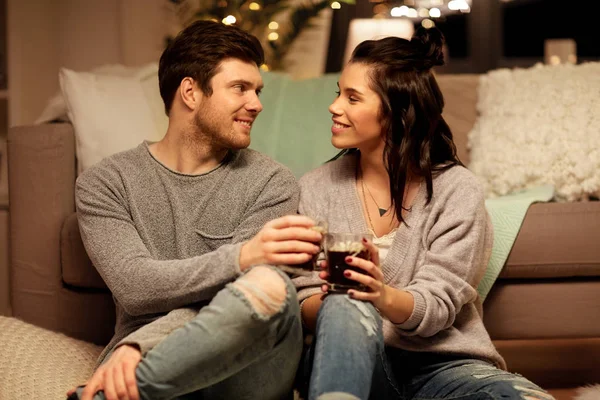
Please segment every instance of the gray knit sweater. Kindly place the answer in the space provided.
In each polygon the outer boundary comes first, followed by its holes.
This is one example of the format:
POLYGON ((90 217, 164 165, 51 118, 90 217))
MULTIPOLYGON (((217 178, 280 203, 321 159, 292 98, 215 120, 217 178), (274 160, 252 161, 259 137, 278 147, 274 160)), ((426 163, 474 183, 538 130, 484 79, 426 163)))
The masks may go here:
MULTIPOLYGON (((205 305, 227 283, 240 276, 239 255, 242 244, 256 234, 268 220, 297 211, 299 192, 296 180, 289 170, 266 156, 249 149, 233 152, 218 167, 207 173, 199 175, 187 175, 170 170, 151 155, 146 142, 136 148, 111 156, 84 172, 76 181, 76 203, 80 228, 84 245, 91 260, 113 294, 117 316, 114 337, 101 356, 100 360, 124 337, 172 310, 191 305, 205 305)), ((178 319, 175 311, 165 323, 156 323, 157 331, 146 329, 144 334, 153 339, 161 338, 190 317, 183 314, 178 319)))
MULTIPOLYGON (((486 360, 502 368, 506 368, 505 362, 495 349, 482 321, 481 301, 476 290, 490 256, 493 239, 493 229, 485 207, 483 191, 473 174, 463 167, 455 166, 437 175, 433 181, 433 195, 430 203, 426 204, 426 185, 422 184, 404 224, 399 229, 382 267, 387 285, 410 292, 414 298, 414 310, 408 320, 401 324, 394 324, 384 319, 384 338, 387 345, 413 351, 437 352, 486 360)), ((300 179, 301 192, 300 213, 326 219, 332 232, 353 232, 360 233, 368 231, 355 181, 357 155, 348 155, 314 170, 300 179)), ((313 294, 320 293, 320 281, 316 274, 312 277, 294 278, 301 301, 313 294)))

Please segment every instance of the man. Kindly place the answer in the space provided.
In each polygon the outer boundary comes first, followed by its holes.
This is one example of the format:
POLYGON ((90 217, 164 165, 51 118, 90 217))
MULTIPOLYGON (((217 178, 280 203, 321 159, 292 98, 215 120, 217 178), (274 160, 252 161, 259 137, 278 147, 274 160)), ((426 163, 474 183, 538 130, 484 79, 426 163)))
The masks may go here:
POLYGON ((160 142, 140 144, 137 148, 109 157, 82 174, 77 180, 76 201, 82 237, 88 254, 114 296, 117 312, 115 335, 99 359, 102 364, 84 387, 69 392, 74 398, 141 399, 169 399, 189 395, 206 399, 279 399, 290 394, 302 346, 301 324, 294 286, 285 274, 270 265, 306 263, 318 250, 319 234, 309 229, 314 221, 296 214, 299 191, 292 173, 267 157, 246 148, 250 143, 250 129, 262 107, 258 97, 263 85, 258 68, 265 58, 258 40, 240 29, 202 20, 183 30, 162 54, 159 65, 159 86, 169 120, 168 132, 160 142))

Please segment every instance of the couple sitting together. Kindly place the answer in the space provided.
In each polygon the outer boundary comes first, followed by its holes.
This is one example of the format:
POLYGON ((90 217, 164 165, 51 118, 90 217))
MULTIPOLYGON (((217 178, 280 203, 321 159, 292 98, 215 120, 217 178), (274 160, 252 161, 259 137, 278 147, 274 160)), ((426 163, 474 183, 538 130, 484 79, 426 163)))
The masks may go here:
POLYGON ((303 176, 298 183, 290 171, 266 156, 249 149, 251 126, 263 108, 258 97, 263 87, 259 66, 265 61, 262 47, 255 37, 235 27, 200 20, 183 30, 160 56, 158 85, 170 123, 163 139, 109 157, 82 173, 76 183, 76 204, 83 242, 90 258, 114 296, 117 315, 115 335, 102 354, 93 377, 67 394, 72 399, 292 399, 294 387, 311 399, 548 399, 552 396, 521 376, 510 374, 483 326, 481 303, 476 290, 490 256, 493 233, 482 190, 475 177, 458 160, 450 129, 442 117, 444 101, 431 67, 443 64, 441 32, 419 28, 411 40, 392 37, 360 43, 340 77, 337 98, 333 92, 331 142, 342 155, 303 176), (363 234, 370 258, 347 257, 346 279, 362 284, 362 288, 329 295, 326 270, 292 278, 279 267, 307 263, 320 249, 321 233, 313 229, 315 215, 327 222, 330 231, 363 234), (313 334, 311 345, 304 346, 304 334, 313 334))

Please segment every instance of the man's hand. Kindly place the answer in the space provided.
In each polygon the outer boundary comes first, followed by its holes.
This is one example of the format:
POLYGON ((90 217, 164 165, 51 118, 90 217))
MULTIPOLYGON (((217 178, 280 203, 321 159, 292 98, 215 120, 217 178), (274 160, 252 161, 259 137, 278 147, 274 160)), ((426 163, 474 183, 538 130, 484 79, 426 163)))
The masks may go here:
POLYGON ((313 255, 319 252, 318 244, 322 237, 320 233, 310 229, 314 225, 314 221, 306 216, 296 215, 288 215, 268 222, 254 237, 243 245, 241 249, 239 265, 242 271, 253 265, 261 264, 280 265, 291 265, 300 264, 309 261, 313 255))
MULTIPOLYGON (((137 348, 127 345, 123 345, 116 349, 107 361, 98 368, 91 378, 86 384, 81 396, 81 400, 92 400, 97 391, 103 390, 107 400, 139 400, 139 394, 136 381, 135 371, 137 366, 141 359, 141 353, 137 348)), ((68 393, 69 396, 76 389, 72 389, 68 393)))

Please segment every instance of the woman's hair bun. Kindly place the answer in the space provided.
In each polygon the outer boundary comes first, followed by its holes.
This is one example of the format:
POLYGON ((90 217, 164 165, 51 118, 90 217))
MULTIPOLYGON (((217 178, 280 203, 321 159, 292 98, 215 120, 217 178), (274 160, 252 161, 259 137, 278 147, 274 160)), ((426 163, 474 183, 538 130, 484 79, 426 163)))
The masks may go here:
POLYGON ((411 44, 415 44, 417 52, 421 54, 423 65, 423 69, 429 69, 435 66, 439 66, 444 65, 444 60, 443 47, 445 40, 443 34, 438 28, 434 27, 428 29, 420 26, 415 32, 411 40, 411 44))

